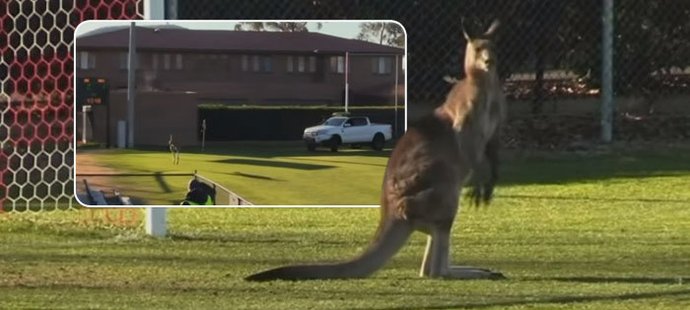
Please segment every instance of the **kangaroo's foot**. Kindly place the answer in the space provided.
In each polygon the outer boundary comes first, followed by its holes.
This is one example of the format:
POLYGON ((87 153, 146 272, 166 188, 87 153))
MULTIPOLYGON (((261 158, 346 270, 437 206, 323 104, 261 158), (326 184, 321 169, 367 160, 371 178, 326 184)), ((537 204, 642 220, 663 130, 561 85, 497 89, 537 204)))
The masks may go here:
POLYGON ((450 265, 449 248, 449 240, 450 238, 449 229, 436 229, 428 239, 425 255, 422 264, 422 268, 420 272, 420 276, 425 276, 433 278, 456 279, 463 279, 467 280, 474 279, 489 279, 494 280, 507 279, 502 273, 487 269, 468 266, 454 266, 450 265))

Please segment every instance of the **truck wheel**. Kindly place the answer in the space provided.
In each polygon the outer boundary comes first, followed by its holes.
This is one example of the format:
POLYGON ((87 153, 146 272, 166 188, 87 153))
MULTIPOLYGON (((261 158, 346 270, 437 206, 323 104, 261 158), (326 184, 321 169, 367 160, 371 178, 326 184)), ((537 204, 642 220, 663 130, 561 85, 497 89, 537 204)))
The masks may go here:
POLYGON ((340 146, 341 141, 339 136, 333 136, 329 141, 329 145, 332 152, 337 152, 338 150, 339 144, 340 146))
POLYGON ((385 139, 383 135, 381 133, 377 133, 374 137, 371 144, 373 149, 379 151, 383 149, 385 143, 385 139))

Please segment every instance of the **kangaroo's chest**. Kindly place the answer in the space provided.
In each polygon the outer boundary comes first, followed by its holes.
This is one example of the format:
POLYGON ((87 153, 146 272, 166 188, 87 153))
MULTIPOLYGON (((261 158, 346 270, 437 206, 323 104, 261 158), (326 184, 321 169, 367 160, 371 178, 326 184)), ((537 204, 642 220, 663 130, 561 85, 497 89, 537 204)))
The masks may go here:
POLYGON ((471 109, 467 121, 459 128, 458 133, 465 132, 459 135, 465 137, 470 136, 473 144, 483 145, 486 141, 492 137, 498 126, 499 117, 496 113, 500 95, 489 88, 475 93, 466 99, 470 102, 471 109))
POLYGON ((476 116, 476 128, 479 132, 479 136, 485 141, 489 139, 493 135, 496 130, 498 125, 497 116, 493 115, 493 105, 498 104, 494 98, 495 96, 491 94, 487 94, 486 98, 484 100, 481 111, 476 116))

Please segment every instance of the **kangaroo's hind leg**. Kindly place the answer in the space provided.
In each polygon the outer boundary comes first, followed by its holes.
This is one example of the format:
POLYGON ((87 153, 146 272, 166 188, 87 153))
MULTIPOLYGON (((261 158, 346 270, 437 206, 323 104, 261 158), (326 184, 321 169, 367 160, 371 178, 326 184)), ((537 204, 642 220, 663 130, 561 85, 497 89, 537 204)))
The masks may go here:
POLYGON ((466 279, 504 279, 505 277, 500 273, 486 269, 467 266, 450 266, 450 239, 451 225, 436 225, 429 233, 426 250, 422 264, 420 276, 427 276, 433 278, 466 279))

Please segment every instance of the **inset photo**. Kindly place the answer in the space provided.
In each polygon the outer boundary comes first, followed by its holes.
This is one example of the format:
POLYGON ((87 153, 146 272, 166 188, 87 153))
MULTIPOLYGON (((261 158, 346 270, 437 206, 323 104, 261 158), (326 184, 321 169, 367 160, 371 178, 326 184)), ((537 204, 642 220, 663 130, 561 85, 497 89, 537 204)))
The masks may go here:
POLYGON ((210 20, 202 21, 169 20, 161 21, 94 21, 82 22, 76 29, 74 50, 75 192, 79 202, 87 206, 143 205, 150 206, 378 206, 383 175, 392 146, 406 129, 406 33, 400 23, 391 20, 253 21, 210 20))

